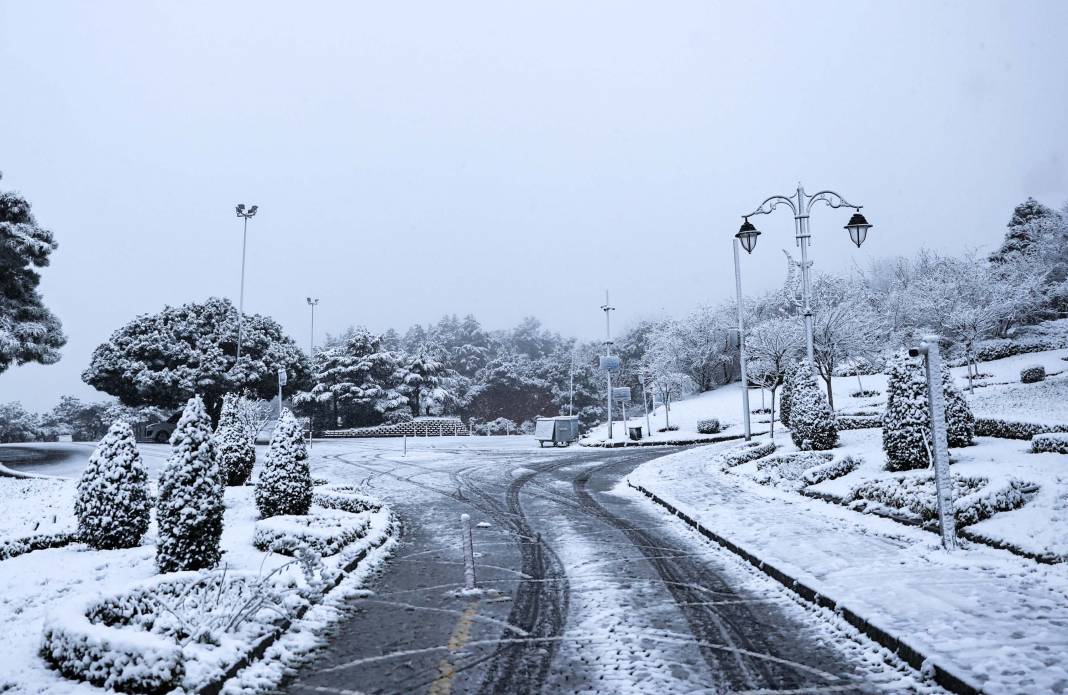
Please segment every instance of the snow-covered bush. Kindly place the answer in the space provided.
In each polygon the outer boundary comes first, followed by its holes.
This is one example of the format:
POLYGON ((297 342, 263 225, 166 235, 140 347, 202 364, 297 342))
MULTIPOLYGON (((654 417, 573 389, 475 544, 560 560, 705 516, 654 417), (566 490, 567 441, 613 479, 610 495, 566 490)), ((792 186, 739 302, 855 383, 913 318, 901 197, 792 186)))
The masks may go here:
POLYGON ((986 436, 1010 439, 1028 440, 1039 434, 1068 431, 1068 424, 1044 424, 1012 421, 996 418, 975 418, 975 435, 980 436, 986 436))
POLYGON ((219 462, 225 478, 225 484, 229 486, 238 486, 246 484, 253 470, 256 458, 255 447, 240 426, 233 425, 222 427, 218 430, 215 440, 219 462))
POLYGON ((806 485, 802 479, 805 472, 812 468, 822 466, 830 462, 833 455, 829 453, 819 453, 811 451, 797 452, 770 456, 757 460, 757 472, 753 479, 758 483, 790 490, 798 490, 806 485))
POLYGON ((353 513, 378 511, 382 506, 379 500, 367 494, 361 488, 345 485, 327 485, 314 488, 313 500, 316 505, 327 508, 341 510, 353 513))
POLYGON ((1020 375, 1020 381, 1025 384, 1041 382, 1045 379, 1046 375, 1045 368, 1041 365, 1031 365, 1021 370, 1020 375))
POLYGON ((1031 441, 1031 452, 1036 453, 1052 452, 1055 453, 1068 454, 1068 432, 1056 432, 1054 433, 1036 434, 1031 441))
POLYGON ((210 419, 200 398, 194 395, 187 404, 172 436, 172 453, 160 475, 157 514, 159 537, 157 548, 157 566, 161 572, 204 569, 214 567, 221 557, 220 542, 223 526, 224 504, 224 485, 223 474, 216 456, 210 419))
POLYGON ((720 470, 726 471, 734 467, 766 456, 774 452, 776 448, 774 441, 761 441, 753 440, 734 447, 716 456, 713 460, 720 470))
POLYGON ((33 551, 64 546, 78 541, 77 533, 59 532, 57 533, 43 533, 0 540, 0 562, 33 551))
POLYGON ((878 415, 837 415, 836 419, 839 431, 873 428, 877 428, 882 426, 882 416, 878 415))
POLYGON ((312 500, 312 483, 303 433, 297 420, 288 410, 284 410, 273 434, 265 459, 263 469, 256 482, 255 491, 256 503, 262 517, 281 515, 306 515, 312 500))
POLYGON ((955 385, 949 370, 945 368, 942 372, 942 382, 948 446, 953 447, 962 447, 969 446, 974 443, 975 427, 975 418, 967 401, 955 385))
POLYGON ((307 548, 323 556, 334 555, 347 545, 366 535, 369 525, 369 516, 365 513, 357 514, 334 509, 319 511, 305 515, 284 515, 270 517, 256 522, 253 544, 259 549, 292 556, 301 547, 307 548))
POLYGON ((149 525, 151 505, 147 472, 137 448, 135 434, 126 422, 120 421, 113 424, 90 457, 78 483, 75 504, 75 514, 78 520, 78 535, 81 540, 96 549, 130 548, 139 545, 149 525))
POLYGON ((887 456, 887 469, 893 471, 923 468, 927 467, 929 459, 928 453, 931 441, 926 379, 916 361, 903 352, 894 356, 888 363, 887 397, 886 411, 883 417, 883 448, 887 456))
POLYGON ((668 432, 679 431, 679 425, 672 425, 659 428, 656 431, 661 433, 668 432))
POLYGON ((857 469, 861 463, 861 459, 851 455, 847 455, 805 470, 801 477, 802 482, 807 486, 815 485, 825 481, 841 477, 857 469))
POLYGON ((819 388, 812 367, 806 363, 799 366, 794 376, 790 421, 791 437, 797 447, 806 450, 825 450, 833 448, 838 442, 838 431, 834 415, 824 392, 819 388))
POLYGON ((496 418, 495 420, 479 423, 472 427, 472 434, 487 435, 503 435, 516 433, 518 429, 516 423, 511 420, 504 418, 496 418))
MULTIPOLYGON (((935 481, 932 474, 892 476, 864 481, 852 489, 846 498, 852 508, 862 511, 880 511, 882 506, 891 508, 929 527, 937 524, 937 506, 935 481)), ((975 476, 952 476, 953 486, 954 512, 957 526, 967 526, 987 518, 998 512, 1016 509, 1026 502, 1025 490, 1033 488, 1033 484, 1012 478, 1008 478, 993 484, 986 478, 975 476)))
POLYGON ((793 363, 788 366, 783 381, 782 389, 779 404, 779 413, 778 418, 784 427, 790 427, 791 423, 794 388, 794 382, 799 368, 799 364, 793 363))
POLYGON ((722 431, 722 426, 718 418, 705 418, 697 421, 697 432, 701 434, 716 434, 722 431))
POLYGON ((879 390, 869 389, 863 389, 849 393, 852 398, 867 398, 876 397, 882 394, 879 390))

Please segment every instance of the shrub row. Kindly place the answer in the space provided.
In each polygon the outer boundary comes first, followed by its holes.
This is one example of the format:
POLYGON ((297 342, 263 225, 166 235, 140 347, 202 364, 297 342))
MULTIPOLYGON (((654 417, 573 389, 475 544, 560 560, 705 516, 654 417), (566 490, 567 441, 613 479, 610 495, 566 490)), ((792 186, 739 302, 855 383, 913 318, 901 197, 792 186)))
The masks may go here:
POLYGON ((793 490, 798 490, 805 486, 802 480, 803 475, 810 469, 822 466, 831 461, 833 454, 819 452, 806 451, 767 457, 759 460, 757 464, 757 473, 754 477, 757 483, 793 490))
POLYGON ((344 485, 327 485, 314 488, 313 503, 322 507, 354 513, 379 511, 382 505, 378 500, 365 494, 360 488, 344 485))
POLYGON ((339 510, 326 510, 305 515, 285 515, 266 518, 256 522, 253 543, 257 549, 293 556, 300 547, 306 547, 323 556, 334 555, 347 545, 366 535, 369 525, 369 519, 366 513, 356 514, 339 510))
POLYGON ((1011 439, 1027 440, 1038 434, 1061 432, 1068 431, 1068 425, 1048 425, 1035 423, 1011 421, 998 418, 976 418, 975 425, 975 435, 980 436, 986 436, 1011 439))
MULTIPOLYGON (((867 502, 873 502, 904 511, 927 527, 937 523, 937 508, 935 482, 932 474, 879 478, 866 481, 854 487, 846 498, 852 508, 864 511, 868 509, 867 502)), ((992 485, 987 478, 966 476, 954 477, 954 512, 957 526, 967 526, 990 517, 995 513, 1015 509, 1023 505, 1026 500, 1024 490, 1033 487, 1033 484, 1010 478, 992 485)))
POLYGON ((736 447, 719 456, 720 468, 723 470, 762 458, 774 452, 777 447, 773 441, 762 442, 756 441, 750 441, 738 447, 736 447))
POLYGON ((22 537, 0 540, 0 561, 5 560, 30 552, 43 549, 60 547, 78 541, 77 534, 61 532, 59 533, 45 533, 22 537))
POLYGON ((873 428, 878 428, 882 426, 882 417, 878 415, 865 416, 861 415, 838 415, 837 422, 839 431, 873 428))
POLYGON ((843 457, 815 466, 804 471, 801 477, 802 482, 807 486, 815 485, 823 482, 841 477, 857 469, 860 465, 862 459, 848 455, 843 457))
MULTIPOLYGON (((1060 349, 1064 347, 1064 340, 1038 339, 1015 340, 1011 339, 994 339, 982 342, 975 351, 975 362, 982 362, 995 360, 1022 354, 1060 349)), ((964 366, 969 362, 965 356, 958 356, 950 362, 950 366, 964 366)))
POLYGON ((1031 441, 1031 452, 1036 453, 1052 452, 1055 453, 1068 454, 1068 432, 1054 432, 1052 433, 1036 434, 1031 441))

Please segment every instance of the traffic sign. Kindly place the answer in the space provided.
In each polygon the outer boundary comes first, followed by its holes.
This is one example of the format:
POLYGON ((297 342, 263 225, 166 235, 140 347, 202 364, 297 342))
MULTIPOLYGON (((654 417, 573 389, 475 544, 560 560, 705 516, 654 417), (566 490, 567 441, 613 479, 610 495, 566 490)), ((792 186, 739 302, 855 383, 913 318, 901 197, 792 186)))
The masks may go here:
POLYGON ((287 371, 283 368, 279 368, 277 373, 279 386, 285 387, 287 383, 287 371))
POLYGON ((621 367, 620 358, 616 356, 600 356, 599 361, 599 369, 612 372, 618 372, 621 367))
POLYGON ((631 401, 631 391, 630 387, 616 387, 612 389, 612 394, 613 400, 626 403, 631 401))

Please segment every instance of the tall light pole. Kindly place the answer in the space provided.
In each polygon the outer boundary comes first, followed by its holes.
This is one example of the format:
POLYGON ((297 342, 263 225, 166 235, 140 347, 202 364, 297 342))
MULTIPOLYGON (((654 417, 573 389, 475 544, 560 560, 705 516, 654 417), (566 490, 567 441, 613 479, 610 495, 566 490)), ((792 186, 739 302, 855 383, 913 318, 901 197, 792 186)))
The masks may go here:
POLYGON ((242 251, 241 274, 241 282, 239 300, 238 329, 238 336, 236 361, 240 363, 243 338, 243 307, 246 261, 247 237, 247 226, 249 219, 255 216, 258 210, 258 205, 252 205, 246 210, 245 204, 237 204, 236 209, 236 216, 243 219, 243 236, 242 251))
POLYGON ((574 375, 575 359, 574 350, 571 351, 571 363, 569 375, 569 416, 573 416, 574 390, 574 375))
POLYGON ((850 207, 856 210, 844 228, 848 230, 851 241, 859 248, 866 238, 868 230, 872 227, 861 213, 861 207, 848 202, 835 192, 826 190, 808 196, 799 182, 795 195, 790 196, 776 195, 764 200, 758 208, 744 217, 745 221, 736 236, 748 253, 752 252, 760 233, 749 221, 749 217, 771 213, 779 205, 787 205, 795 215, 795 242, 801 249, 801 260, 804 326, 805 325, 807 357, 810 365, 814 364, 814 359, 810 271, 811 263, 808 258, 808 247, 810 243, 809 215, 815 203, 822 202, 833 208, 850 207))
MULTIPOLYGON (((610 357, 612 343, 610 329, 610 312, 616 309, 609 304, 609 293, 606 289, 606 299, 605 304, 600 308, 604 311, 606 320, 606 339, 605 343, 606 351, 606 357, 610 357)), ((612 440, 613 434, 612 409, 612 393, 611 370, 606 368, 607 382, 607 402, 608 424, 608 440, 612 440)))
MULTIPOLYGON (((751 427, 749 398, 747 374, 747 364, 745 344, 744 317, 740 267, 739 238, 735 237, 733 241, 733 254, 735 275, 739 349, 739 359, 741 375, 742 399, 744 431, 744 441, 751 441, 751 427)), ((743 229, 747 226, 755 230, 746 218, 743 229)), ((751 251, 752 247, 747 250, 751 251)))
MULTIPOLYGON (((312 369, 314 374, 314 330, 315 308, 319 302, 319 298, 312 299, 311 297, 307 297, 307 303, 310 307, 311 315, 311 322, 309 348, 309 357, 312 369)), ((312 399, 310 408, 311 412, 309 423, 309 449, 313 444, 313 439, 315 408, 315 401, 312 399)))

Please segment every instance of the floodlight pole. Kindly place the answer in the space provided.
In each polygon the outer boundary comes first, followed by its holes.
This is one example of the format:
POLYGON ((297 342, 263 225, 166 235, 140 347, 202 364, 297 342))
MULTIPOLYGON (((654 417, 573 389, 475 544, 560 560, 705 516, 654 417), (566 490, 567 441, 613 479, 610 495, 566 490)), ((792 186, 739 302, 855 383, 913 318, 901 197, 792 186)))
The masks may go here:
MULTIPOLYGON (((608 425, 608 439, 610 442, 613 437, 612 406, 612 389, 611 370, 606 368, 607 384, 607 403, 608 425)), ((611 349, 612 343, 610 329, 610 313, 615 308, 610 306, 609 299, 609 293, 606 289, 606 299, 605 304, 600 308, 605 312, 606 324, 606 356, 611 356, 611 349)))
MULTIPOLYGON (((314 331, 315 309, 321 299, 317 298, 313 299, 307 296, 307 303, 310 307, 311 313, 311 320, 309 350, 309 357, 313 374, 315 369, 314 360, 314 331)), ((310 405, 309 434, 309 448, 312 448, 313 444, 315 405, 315 399, 313 398, 310 405)))
POLYGON ((751 441, 751 426, 745 341, 744 324, 744 317, 740 268, 739 239, 733 238, 733 250, 736 292, 738 331, 739 359, 741 378, 744 436, 745 441, 751 441))
POLYGON ((810 365, 814 365, 813 324, 812 320, 810 268, 812 264, 809 260, 808 249, 810 242, 809 215, 816 202, 823 202, 832 208, 851 207, 859 211, 861 207, 848 202, 834 191, 825 190, 809 196, 804 191, 803 186, 799 183, 795 194, 789 196, 777 195, 766 198, 758 208, 744 217, 769 214, 780 205, 786 205, 794 213, 795 225, 795 242, 801 249, 801 257, 803 313, 805 330, 807 358, 810 365))
POLYGON ((245 204, 239 204, 236 208, 236 215, 243 219, 243 236, 242 247, 241 280, 239 298, 238 327, 238 336, 237 345, 236 362, 240 364, 243 339, 243 307, 245 280, 247 242, 247 226, 249 219, 255 216, 258 210, 258 206, 254 205, 246 209, 245 204))
POLYGON ((571 363, 569 375, 569 416, 573 416, 574 388, 574 375, 575 357, 573 349, 571 355, 571 363))

